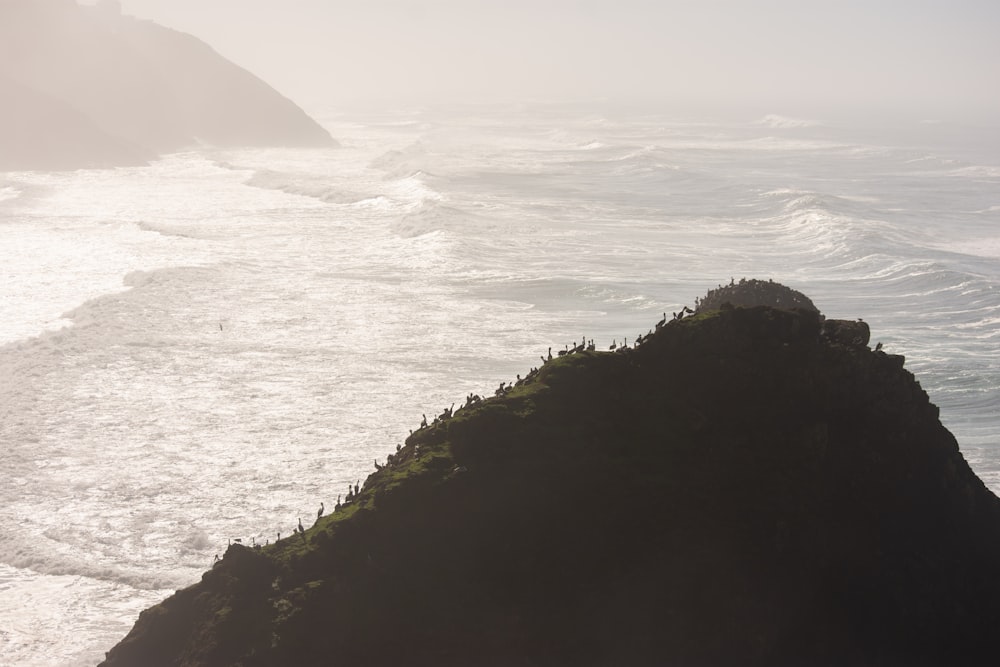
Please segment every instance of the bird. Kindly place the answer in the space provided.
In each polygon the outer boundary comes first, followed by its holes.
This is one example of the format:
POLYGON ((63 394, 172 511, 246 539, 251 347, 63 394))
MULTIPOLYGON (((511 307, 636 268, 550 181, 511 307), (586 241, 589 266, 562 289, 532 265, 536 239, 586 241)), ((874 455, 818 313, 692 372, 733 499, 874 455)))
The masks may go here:
POLYGON ((298 521, 298 525, 297 528, 299 533, 304 533, 304 528, 302 525, 301 518, 299 517, 298 521))
POLYGON ((317 512, 317 520, 318 520, 322 517, 325 510, 324 504, 325 503, 321 502, 321 505, 317 512))

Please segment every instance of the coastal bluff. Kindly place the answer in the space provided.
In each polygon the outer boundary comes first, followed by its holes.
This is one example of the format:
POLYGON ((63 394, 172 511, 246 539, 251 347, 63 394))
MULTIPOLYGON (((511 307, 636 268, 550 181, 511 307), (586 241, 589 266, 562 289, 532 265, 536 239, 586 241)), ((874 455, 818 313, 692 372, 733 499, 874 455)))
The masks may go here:
POLYGON ((0 0, 0 170, 70 169, 141 164, 162 154, 202 145, 225 147, 319 147, 336 145, 330 134, 295 104, 249 72, 222 57, 203 42, 190 35, 123 14, 116 0, 103 0, 93 6, 77 4, 74 0, 0 0))
POLYGON ((233 545, 201 581, 142 613, 131 632, 106 656, 105 667, 339 665, 509 666, 798 665, 988 665, 1000 654, 1000 502, 972 472, 934 406, 899 356, 873 350, 863 340, 830 334, 823 316, 815 309, 732 305, 729 301, 660 323, 639 345, 614 351, 582 350, 546 361, 523 381, 422 426, 366 480, 359 494, 308 529, 262 548, 233 545))

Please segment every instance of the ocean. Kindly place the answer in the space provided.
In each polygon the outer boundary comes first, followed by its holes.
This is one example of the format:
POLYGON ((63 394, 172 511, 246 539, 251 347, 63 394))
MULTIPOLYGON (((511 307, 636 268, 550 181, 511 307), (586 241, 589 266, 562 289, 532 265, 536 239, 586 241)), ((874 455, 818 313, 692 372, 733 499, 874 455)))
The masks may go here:
POLYGON ((770 278, 807 294, 827 317, 865 320, 886 351, 904 356, 974 470, 996 494, 1000 486, 1000 150, 937 122, 882 129, 770 116, 721 121, 691 120, 658 113, 541 104, 332 112, 319 117, 342 146, 329 149, 191 150, 132 169, 0 173, 0 523, 0 663, 12 665, 94 665, 128 632, 140 611, 198 580, 231 540, 262 544, 287 534, 368 474, 422 421, 472 393, 486 394, 540 364, 539 356, 592 337, 601 348, 631 340, 710 289, 740 278, 770 278))

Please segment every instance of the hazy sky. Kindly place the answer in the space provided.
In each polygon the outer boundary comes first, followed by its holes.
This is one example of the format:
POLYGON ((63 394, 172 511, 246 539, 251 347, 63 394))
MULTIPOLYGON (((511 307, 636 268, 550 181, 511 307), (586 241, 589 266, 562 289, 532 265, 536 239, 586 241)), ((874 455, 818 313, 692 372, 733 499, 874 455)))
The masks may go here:
POLYGON ((766 112, 820 116, 842 110, 890 112, 919 117, 1000 117, 1000 0, 189 0, 121 0, 124 12, 199 36, 226 57, 254 72, 308 109, 342 103, 396 99, 418 101, 467 101, 590 99, 686 106, 692 103, 749 108, 766 112))

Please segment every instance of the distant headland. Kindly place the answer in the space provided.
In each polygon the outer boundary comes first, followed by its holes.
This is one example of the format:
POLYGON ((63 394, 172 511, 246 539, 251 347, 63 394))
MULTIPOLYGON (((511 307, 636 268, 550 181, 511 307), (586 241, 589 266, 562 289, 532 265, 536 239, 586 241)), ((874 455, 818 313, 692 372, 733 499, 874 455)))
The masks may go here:
POLYGON ((0 159, 0 170, 67 169, 141 164, 162 154, 198 145, 227 146, 336 146, 329 133, 297 106, 254 75, 227 60, 195 37, 122 14, 117 0, 104 0, 95 6, 80 6, 73 0, 1 0, 0 5, 0 159))
POLYGON ((1000 502, 972 472, 928 397, 897 355, 868 345, 870 331, 861 320, 827 320, 805 296, 771 281, 734 280, 622 345, 600 350, 587 338, 541 356, 541 364, 486 398, 473 396, 419 426, 362 484, 352 486, 328 514, 321 504, 314 524, 265 546, 233 544, 200 581, 141 614, 131 633, 107 654, 105 666, 230 665, 640 666, 679 665, 987 665, 1000 653, 1000 502))

